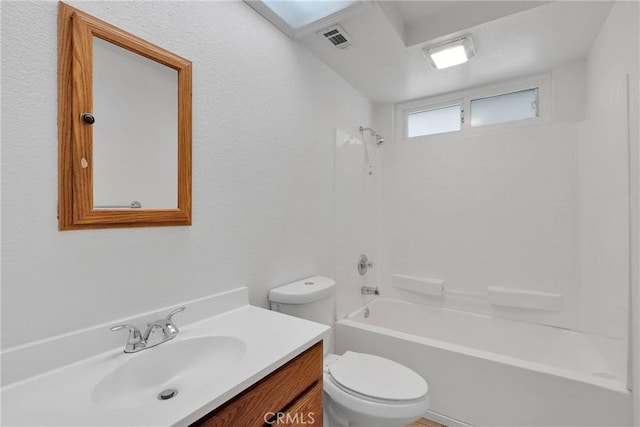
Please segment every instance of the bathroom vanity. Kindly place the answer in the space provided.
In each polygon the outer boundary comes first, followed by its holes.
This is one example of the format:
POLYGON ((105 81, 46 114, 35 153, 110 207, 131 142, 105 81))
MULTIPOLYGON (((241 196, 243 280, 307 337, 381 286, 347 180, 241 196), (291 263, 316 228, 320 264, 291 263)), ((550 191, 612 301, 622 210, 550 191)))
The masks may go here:
POLYGON ((305 425, 322 425, 322 340, 330 328, 326 326, 249 305, 247 288, 238 289, 181 304, 187 308, 173 319, 181 331, 173 340, 136 353, 125 354, 126 333, 108 330, 115 323, 139 325, 164 317, 173 307, 125 319, 9 349, 2 353, 3 379, 1 424, 15 426, 129 426, 144 425, 186 427, 191 425, 204 426, 305 425), (159 397, 168 390, 175 390, 176 394, 164 400, 159 397))
POLYGON ((282 367, 209 414, 196 422, 191 426, 204 427, 249 426, 267 423, 271 425, 284 426, 290 426, 303 424, 313 426, 322 426, 322 363, 323 357, 322 342, 321 341, 282 367))

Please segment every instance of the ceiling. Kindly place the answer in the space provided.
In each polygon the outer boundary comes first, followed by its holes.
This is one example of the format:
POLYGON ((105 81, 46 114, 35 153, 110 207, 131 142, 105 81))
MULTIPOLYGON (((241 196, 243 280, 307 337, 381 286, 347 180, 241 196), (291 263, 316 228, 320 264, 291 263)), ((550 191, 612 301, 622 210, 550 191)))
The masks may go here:
POLYGON ((298 40, 368 98, 376 102, 396 102, 425 97, 547 71, 558 65, 586 57, 613 3, 608 1, 451 1, 371 1, 368 6, 340 20, 340 24, 350 37, 351 47, 339 50, 317 33, 307 34, 298 40), (442 70, 431 69, 422 53, 422 48, 464 34, 472 34, 477 55, 466 64, 442 70))

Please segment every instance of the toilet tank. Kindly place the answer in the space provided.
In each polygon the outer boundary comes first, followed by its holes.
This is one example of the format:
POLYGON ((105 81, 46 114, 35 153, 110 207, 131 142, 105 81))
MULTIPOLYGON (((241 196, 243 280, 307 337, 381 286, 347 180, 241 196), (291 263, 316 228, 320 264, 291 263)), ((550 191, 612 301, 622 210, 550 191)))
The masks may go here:
POLYGON ((335 315, 335 289, 336 285, 335 281, 329 278, 320 276, 314 276, 272 289, 269 294, 271 310, 280 312, 327 325, 333 326, 335 315))

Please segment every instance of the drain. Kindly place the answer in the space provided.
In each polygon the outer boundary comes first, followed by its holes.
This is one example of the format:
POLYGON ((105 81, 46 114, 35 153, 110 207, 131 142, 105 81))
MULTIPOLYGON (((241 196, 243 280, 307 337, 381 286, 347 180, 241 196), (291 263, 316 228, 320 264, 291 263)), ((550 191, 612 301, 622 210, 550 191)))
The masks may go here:
POLYGON ((168 389, 159 393, 157 397, 160 400, 168 400, 176 396, 178 392, 176 389, 168 389))

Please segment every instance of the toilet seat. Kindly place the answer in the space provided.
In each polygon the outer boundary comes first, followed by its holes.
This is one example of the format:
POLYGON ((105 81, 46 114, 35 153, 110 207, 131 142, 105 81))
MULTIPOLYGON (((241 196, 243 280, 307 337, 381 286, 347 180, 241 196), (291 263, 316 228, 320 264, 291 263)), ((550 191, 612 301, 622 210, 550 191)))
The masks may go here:
POLYGON ((425 380, 419 375, 405 366, 385 358, 368 354, 347 351, 344 355, 332 361, 327 368, 328 375, 334 384, 345 392, 360 398, 374 402, 390 404, 399 403, 409 403, 424 400, 428 390, 428 386, 425 380))
POLYGON ((419 398, 412 400, 382 400, 358 393, 338 383, 329 372, 331 365, 339 360, 337 359, 325 364, 325 370, 323 378, 324 403, 326 412, 325 416, 330 420, 329 425, 333 427, 342 425, 376 427, 403 426, 416 420, 426 413, 430 405, 428 393, 419 398), (341 420, 349 420, 348 424, 342 424, 341 420))

